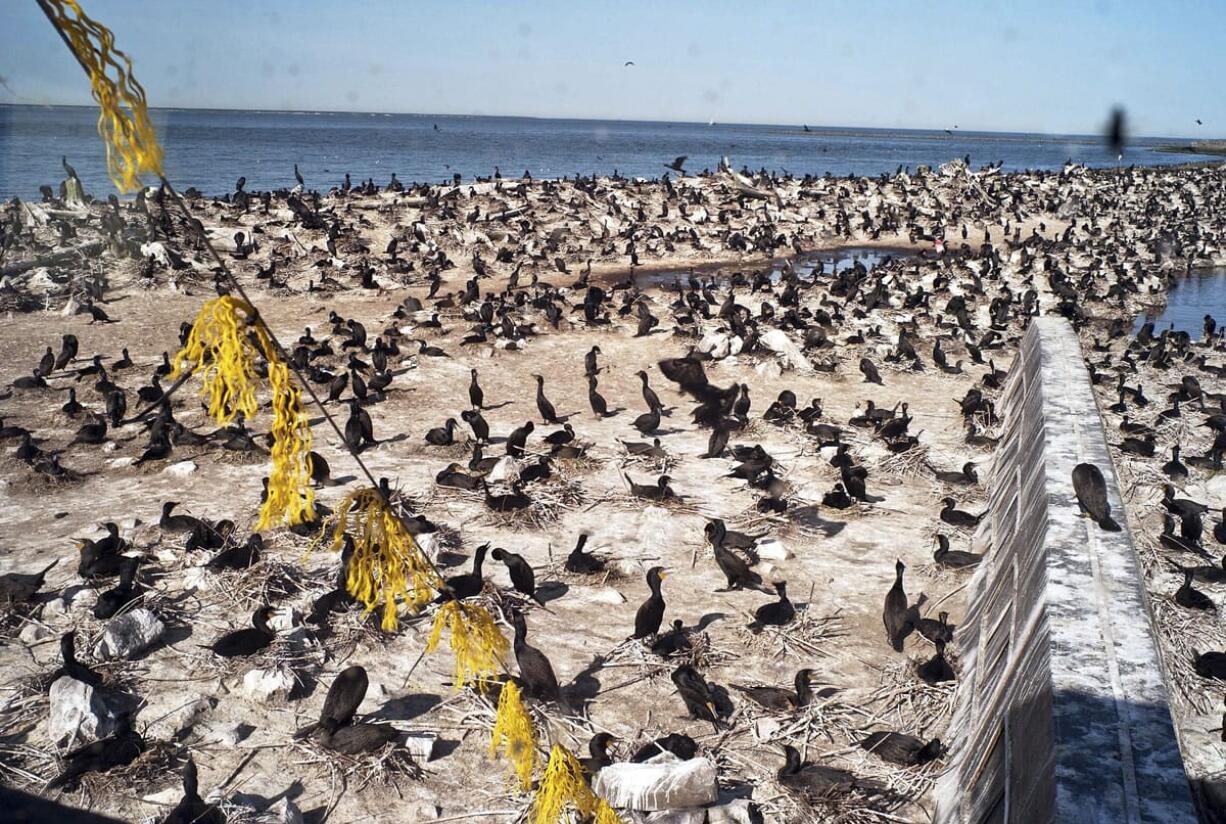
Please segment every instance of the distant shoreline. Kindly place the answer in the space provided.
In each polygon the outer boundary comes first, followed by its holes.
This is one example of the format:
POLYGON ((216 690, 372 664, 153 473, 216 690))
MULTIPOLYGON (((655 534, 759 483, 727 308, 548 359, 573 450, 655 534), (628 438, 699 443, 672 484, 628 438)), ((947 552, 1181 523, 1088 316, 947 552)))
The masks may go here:
MULTIPOLYGON (((935 138, 988 139, 994 140, 1047 138, 1053 141, 1088 143, 1102 141, 1101 135, 1089 134, 961 129, 949 132, 939 127, 824 125, 797 123, 763 123, 732 121, 718 121, 714 125, 726 128, 746 128, 794 131, 798 136, 819 137, 823 134, 890 133, 904 132, 931 135, 935 138), (810 131, 803 131, 806 124, 810 131)), ((205 107, 149 106, 152 112, 175 112, 317 116, 356 116, 387 117, 525 120, 589 123, 614 123, 636 125, 708 126, 713 124, 696 121, 679 121, 644 119, 634 119, 467 113, 388 112, 262 108, 254 109, 232 109, 205 107)), ((96 109, 95 104, 68 104, 0 102, 0 108, 69 109, 96 109)), ((1191 141, 1190 137, 1175 135, 1135 135, 1136 139, 1150 141, 1191 141)))
POLYGON ((1226 140, 1207 140, 1205 141, 1196 141, 1186 144, 1175 144, 1156 147, 1155 151, 1167 153, 1177 153, 1221 156, 1226 157, 1226 140))

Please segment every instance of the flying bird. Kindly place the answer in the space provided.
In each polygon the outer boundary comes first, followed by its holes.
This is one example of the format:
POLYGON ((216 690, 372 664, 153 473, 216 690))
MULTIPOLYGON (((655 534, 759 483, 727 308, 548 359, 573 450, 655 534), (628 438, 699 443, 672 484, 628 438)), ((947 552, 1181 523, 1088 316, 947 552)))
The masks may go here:
POLYGON ((671 169, 680 173, 684 173, 683 165, 688 156, 677 156, 670 164, 665 164, 667 168, 671 169))
POLYGON ((624 67, 634 66, 636 64, 632 61, 627 61, 624 63, 624 67))

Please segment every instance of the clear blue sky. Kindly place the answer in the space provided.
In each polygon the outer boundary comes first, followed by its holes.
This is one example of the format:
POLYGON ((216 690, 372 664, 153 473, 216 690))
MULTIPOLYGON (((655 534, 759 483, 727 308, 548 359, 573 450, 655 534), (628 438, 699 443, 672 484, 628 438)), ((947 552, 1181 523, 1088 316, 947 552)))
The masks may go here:
MULTIPOLYGON (((344 0, 161 2, 81 0, 86 11, 111 28, 133 59, 153 106, 300 109, 903 127, 1097 133, 1113 104, 1125 106, 1134 135, 1226 136, 1226 47, 1226 0, 1102 0, 1091 2, 1037 0, 805 2, 638 2, 408 2, 344 0)), ((89 103, 88 84, 32 0, 0 0, 0 102, 89 103)))

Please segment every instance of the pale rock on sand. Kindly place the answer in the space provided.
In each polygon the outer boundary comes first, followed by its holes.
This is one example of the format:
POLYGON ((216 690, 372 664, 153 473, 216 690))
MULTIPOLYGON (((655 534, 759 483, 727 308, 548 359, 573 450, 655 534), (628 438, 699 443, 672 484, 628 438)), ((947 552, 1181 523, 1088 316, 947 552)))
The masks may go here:
POLYGON ((292 606, 286 605, 280 609, 276 610, 268 623, 270 627, 278 632, 287 632, 293 629, 297 625, 301 623, 301 616, 292 606))
POLYGON ((696 348, 701 352, 710 354, 713 359, 722 359, 739 354, 743 347, 743 340, 738 336, 722 331, 712 331, 704 335, 696 348))
POLYGON ((165 631, 165 625, 154 613, 147 609, 141 608, 119 616, 110 621, 96 651, 102 660, 129 659, 151 646, 162 637, 165 631))
POLYGON ((613 806, 648 812, 689 809, 714 803, 718 797, 717 771, 714 764, 708 759, 701 757, 683 761, 670 753, 662 753, 645 763, 616 763, 602 769, 592 781, 593 790, 613 806))
POLYGON ((216 699, 200 697, 183 705, 180 694, 174 694, 169 700, 180 704, 168 710, 162 710, 153 703, 148 706, 143 714, 155 718, 144 732, 147 736, 161 740, 168 740, 191 729, 208 713, 216 706, 216 699))
POLYGON ((411 733, 405 738, 404 747, 416 762, 423 763, 428 762, 433 756, 434 750, 438 737, 431 733, 411 733))
POLYGON ((68 676, 62 676, 52 684, 49 691, 50 707, 48 718, 48 737, 56 743, 66 740, 94 740, 108 736, 116 730, 119 709, 107 695, 82 682, 68 676))
POLYGON ((779 329, 771 329, 760 335, 759 340, 760 344, 778 355, 783 369, 793 369, 803 372, 812 372, 812 364, 800 348, 787 333, 779 329))
POLYGON ((282 702, 287 699, 295 683, 293 675, 287 668, 279 667, 273 669, 254 669, 247 672, 243 679, 241 690, 247 697, 263 703, 282 702))
POLYGON ((707 808, 707 824, 750 824, 753 820, 749 799, 736 799, 724 804, 707 808))
POLYGON ((90 589, 83 586, 71 586, 65 588, 59 597, 53 599, 45 604, 43 610, 43 616, 44 622, 58 617, 67 617, 72 611, 88 607, 92 601, 90 589))
POLYGON ((707 817, 707 808, 699 808, 698 809, 676 810, 654 813, 646 818, 648 824, 705 824, 707 817))
POLYGON ((763 559, 779 561, 785 561, 793 558, 794 554, 777 538, 766 538, 758 541, 755 548, 756 554, 763 559))
POLYGON ((486 480, 491 483, 505 482, 518 478, 520 472, 522 468, 521 463, 515 459, 510 457, 504 457, 498 461, 490 471, 486 480))
POLYGON ((192 461, 189 460, 176 463, 169 466, 164 470, 164 474, 166 474, 177 477, 186 477, 197 471, 197 465, 192 461))
POLYGON ((205 730, 206 735, 203 740, 210 741, 220 746, 232 748, 246 738, 249 731, 242 723, 210 723, 205 730))
POLYGON ((53 635, 50 629, 41 624, 31 622, 24 625, 18 636, 21 642, 29 646, 46 639, 53 635))
POLYGON ((177 786, 171 786, 158 792, 142 796, 142 800, 148 803, 173 808, 183 796, 183 791, 181 787, 177 786))

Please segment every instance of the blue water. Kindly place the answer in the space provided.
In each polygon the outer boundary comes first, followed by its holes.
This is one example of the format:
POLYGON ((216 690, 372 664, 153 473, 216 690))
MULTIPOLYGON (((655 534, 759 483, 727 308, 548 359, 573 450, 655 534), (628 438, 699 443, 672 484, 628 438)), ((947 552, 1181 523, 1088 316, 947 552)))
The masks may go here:
MULTIPOLYGON (((875 129, 817 128, 806 134, 800 126, 739 125, 450 116, 166 109, 153 111, 153 118, 166 151, 168 176, 181 189, 193 186, 210 195, 229 192, 241 174, 253 189, 293 187, 293 163, 297 162, 310 188, 326 190, 350 173, 354 182, 371 176, 382 185, 394 171, 403 182, 448 180, 456 172, 466 178, 491 175, 496 165, 509 177, 528 171, 538 177, 620 172, 630 176, 658 176, 675 156, 688 155, 687 170, 714 169, 724 154, 736 165, 802 174, 875 175, 922 164, 935 165, 969 154, 975 166, 1004 161, 1005 170, 1056 169, 1068 159, 1091 165, 1115 165, 1097 137, 875 129)), ((36 196, 39 184, 57 185, 63 177, 59 156, 66 154, 91 193, 107 194, 103 150, 95 130, 96 111, 90 107, 0 106, 0 198, 36 196)), ((1144 138, 1130 147, 1123 162, 1151 165, 1181 163, 1201 157, 1153 152, 1153 147, 1169 141, 1144 138)))
POLYGON ((1176 331, 1185 331, 1194 339, 1200 339, 1203 327, 1203 319, 1206 314, 1213 316, 1220 327, 1226 323, 1226 266, 1196 270, 1185 276, 1177 278, 1169 289, 1165 306, 1145 311, 1136 318, 1133 329, 1134 335, 1145 321, 1154 321, 1156 333, 1172 327, 1176 331))
MULTIPOLYGON (((788 261, 798 276, 804 280, 811 280, 820 263, 824 277, 832 277, 838 273, 852 268, 858 263, 871 271, 879 264, 890 258, 905 258, 913 254, 910 250, 878 247, 845 246, 801 255, 788 261)), ((752 272, 769 267, 771 282, 778 282, 783 273, 784 261, 774 261, 769 264, 759 263, 746 266, 736 266, 712 264, 694 268, 696 273, 702 280, 717 274, 717 280, 724 283, 734 271, 752 272)), ((640 270, 636 273, 635 281, 640 287, 686 285, 690 274, 688 269, 653 271, 640 270)))

